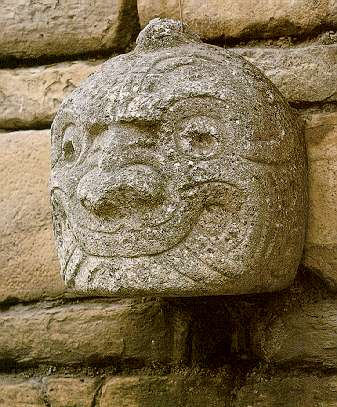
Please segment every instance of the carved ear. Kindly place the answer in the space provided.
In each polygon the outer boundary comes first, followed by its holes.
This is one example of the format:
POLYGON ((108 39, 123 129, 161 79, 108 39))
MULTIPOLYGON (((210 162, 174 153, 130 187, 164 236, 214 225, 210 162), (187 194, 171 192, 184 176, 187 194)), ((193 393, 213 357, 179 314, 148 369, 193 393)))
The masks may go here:
POLYGON ((140 32, 136 41, 137 44, 136 51, 148 51, 155 50, 159 48, 169 48, 192 43, 201 43, 202 41, 198 35, 187 30, 186 26, 179 21, 170 19, 163 19, 157 18, 150 21, 148 25, 140 32))

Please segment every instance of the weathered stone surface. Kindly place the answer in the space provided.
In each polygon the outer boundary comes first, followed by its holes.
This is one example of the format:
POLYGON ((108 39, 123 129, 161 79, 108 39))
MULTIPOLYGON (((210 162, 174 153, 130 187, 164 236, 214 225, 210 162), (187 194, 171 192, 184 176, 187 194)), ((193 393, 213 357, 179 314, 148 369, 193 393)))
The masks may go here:
POLYGON ((337 100, 337 44, 333 45, 327 45, 285 48, 268 48, 264 47, 240 48, 234 48, 233 51, 244 57, 255 65, 265 73, 279 89, 289 102, 297 103, 304 102, 328 102, 337 100))
POLYGON ((7 360, 21 364, 28 364, 49 363, 55 365, 89 363, 96 363, 102 360, 129 359, 135 360, 140 363, 165 362, 170 358, 168 327, 164 323, 164 317, 159 303, 152 301, 136 304, 125 302, 93 302, 55 306, 48 304, 38 304, 34 306, 24 306, 18 305, 0 313, 0 360, 7 360))
POLYGON ((6 69, 0 69, 0 128, 7 128, 11 129, 20 128, 25 128, 50 125, 56 111, 64 97, 74 89, 80 82, 97 69, 97 65, 102 61, 74 61, 50 65, 26 68, 6 69))
POLYGON ((51 377, 43 380, 46 394, 46 399, 51 407, 92 407, 93 405, 94 397, 99 385, 98 379, 85 377, 80 378, 66 377, 51 377))
POLYGON ((0 57, 33 58, 48 55, 72 55, 114 48, 122 49, 126 46, 137 28, 137 13, 135 0, 112 0, 82 1, 72 0, 56 2, 52 0, 45 0, 34 2, 27 0, 14 1, 10 0, 4 0, 1 5, 2 9, 0 19, 2 34, 0 40, 0 57))
POLYGON ((226 377, 217 376, 209 377, 198 374, 191 375, 187 374, 173 375, 167 376, 144 376, 116 377, 108 379, 103 387, 99 405, 98 407, 160 407, 164 406, 169 407, 224 407, 229 406, 230 396, 230 380, 226 377))
POLYGON ((329 113, 315 113, 307 117, 306 137, 308 154, 309 174, 309 218, 305 249, 303 260, 304 265, 319 273, 333 289, 337 289, 337 112, 329 113))
POLYGON ((5 376, 0 376, 0 407, 45 407, 46 405, 44 402, 43 395, 40 384, 37 380, 31 379, 33 380, 12 379, 5 376))
MULTIPOLYGON (((26 128, 50 124, 59 105, 63 98, 86 77, 97 69, 102 61, 74 61, 50 65, 27 68, 5 69, 0 70, 0 101, 2 108, 0 112, 0 128, 26 128)), ((335 73, 337 69, 337 48, 335 44, 330 46, 318 46, 289 48, 233 48, 232 50, 258 66, 275 84, 289 101, 294 103, 332 101, 337 99, 337 81, 335 73)))
POLYGON ((321 377, 313 375, 291 376, 287 377, 287 375, 271 377, 266 377, 255 374, 250 378, 248 383, 239 390, 236 401, 234 404, 235 407, 326 407, 335 407, 337 404, 337 376, 323 376, 321 377))
POLYGON ((50 205, 48 197, 48 174, 50 170, 50 141, 49 130, 37 131, 16 132, 0 134, 0 260, 0 301, 14 297, 27 300, 45 296, 56 296, 63 292, 62 282, 59 276, 59 267, 57 263, 51 227, 50 205))
POLYGON ((194 34, 181 31, 180 23, 172 20, 155 20, 138 36, 138 44, 134 52, 111 59, 69 96, 62 105, 54 121, 52 131, 52 165, 51 186, 55 234, 63 277, 68 287, 78 291, 123 296, 147 295, 176 296, 231 294, 271 291, 287 286, 293 279, 302 253, 306 215, 306 177, 304 141, 296 117, 275 87, 252 65, 229 51, 201 43, 194 34))
MULTIPOLYGON (((292 1, 285 0, 255 1, 240 0, 234 2, 230 0, 214 0, 205 2, 204 0, 183 0, 183 20, 193 30, 202 36, 202 38, 212 39, 220 37, 229 38, 248 38, 275 37, 285 35, 295 35, 309 33, 320 26, 327 27, 337 27, 337 7, 335 1, 296 0, 292 1)), ((151 0, 138 0, 138 9, 142 28, 153 18, 158 17, 180 19, 179 1, 151 0)))
POLYGON ((253 345, 256 353, 266 360, 276 364, 292 363, 297 366, 302 365, 316 365, 320 367, 337 368, 337 301, 327 300, 311 304, 306 304, 294 309, 284 312, 277 316, 272 314, 254 324, 251 329, 253 345))

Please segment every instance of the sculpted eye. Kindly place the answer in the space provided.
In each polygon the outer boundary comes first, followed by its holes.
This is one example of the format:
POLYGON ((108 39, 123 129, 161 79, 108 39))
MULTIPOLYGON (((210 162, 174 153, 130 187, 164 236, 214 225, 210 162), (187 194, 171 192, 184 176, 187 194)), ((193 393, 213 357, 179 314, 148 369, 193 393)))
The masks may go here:
POLYGON ((199 117, 191 119, 182 125, 178 137, 178 146, 182 152, 192 157, 199 158, 208 158, 214 156, 218 151, 220 146, 218 132, 217 128, 213 120, 208 118, 199 117))
POLYGON ((82 147, 79 133, 78 129, 74 126, 70 126, 66 128, 63 136, 62 149, 62 156, 63 160, 69 163, 75 162, 78 158, 81 152, 82 147))

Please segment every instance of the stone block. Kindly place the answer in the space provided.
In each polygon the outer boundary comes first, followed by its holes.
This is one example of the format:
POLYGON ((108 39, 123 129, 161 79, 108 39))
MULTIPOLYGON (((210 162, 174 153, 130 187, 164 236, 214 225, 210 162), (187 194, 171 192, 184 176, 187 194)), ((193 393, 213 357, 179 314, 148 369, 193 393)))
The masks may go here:
MULTIPOLYGON (((259 0, 255 1, 241 0, 234 2, 230 0, 214 0, 205 2, 204 0, 183 0, 183 20, 190 28, 206 39, 231 38, 259 38, 306 34, 321 27, 337 27, 337 9, 336 2, 332 1, 318 2, 314 0, 296 0, 292 1, 286 0, 259 0)), ((152 19, 156 17, 180 19, 179 1, 153 0, 138 0, 138 7, 141 26, 143 27, 152 19)))
POLYGON ((131 360, 141 364, 170 361, 170 337, 160 304, 154 301, 135 303, 129 301, 115 302, 92 302, 54 306, 50 303, 27 306, 18 305, 0 313, 0 360, 26 365, 32 365, 41 363, 56 365, 96 364, 103 360, 115 361, 122 360, 131 360))
POLYGON ((0 128, 8 129, 40 127, 50 125, 56 111, 63 98, 75 88, 84 79, 90 74, 96 70, 101 61, 74 61, 56 64, 40 66, 0 70, 0 102, 1 106, 0 117, 0 128))
POLYGON ((104 0, 90 1, 86 0, 80 1, 75 0, 61 1, 45 0, 34 2, 27 0, 21 0, 17 3, 10 0, 3 0, 0 19, 2 30, 0 42, 0 58, 34 58, 43 56, 68 55, 73 55, 113 49, 122 49, 126 47, 138 26, 136 0, 104 0))
POLYGON ((271 314, 253 324, 251 329, 254 352, 265 360, 274 364, 287 364, 291 363, 297 366, 316 366, 326 368, 337 368, 337 302, 334 300, 325 300, 310 304, 305 304, 290 310, 282 312, 276 315, 271 314))
POLYGON ((46 377, 35 377, 27 380, 19 376, 9 375, 2 375, 0 378, 0 407, 43 407, 47 406, 56 407, 92 407, 95 394, 99 386, 99 379, 86 377, 58 377, 54 376, 46 377))
POLYGON ((233 404, 234 407, 330 407, 337 407, 337 378, 335 375, 327 376, 306 375, 296 376, 277 375, 271 378, 255 373, 250 378, 247 384, 240 389, 233 404))
POLYGON ((287 99, 290 103, 299 104, 305 102, 328 102, 337 100, 337 44, 332 45, 321 45, 301 47, 283 48, 254 47, 248 48, 234 48, 233 51, 239 54, 258 67, 265 75, 269 77, 287 99))
POLYGON ((62 376, 36 377, 28 379, 13 375, 4 375, 0 377, 0 407, 38 407, 42 406, 61 407, 155 407, 226 407, 230 405, 231 393, 231 380, 226 372, 202 371, 191 373, 186 371, 180 373, 167 376, 154 375, 122 376, 107 377, 103 379, 103 386, 100 392, 101 379, 84 376, 62 376))
POLYGON ((99 386, 99 381, 97 378, 79 377, 50 377, 43 380, 46 393, 46 399, 48 400, 49 406, 56 407, 92 407, 94 402, 94 397, 99 386))
POLYGON ((119 377, 109 378, 102 388, 102 393, 98 407, 160 407, 164 406, 169 407, 224 407, 229 406, 230 396, 230 383, 228 377, 224 377, 213 375, 208 377, 201 374, 172 374, 168 376, 139 376, 119 377))
POLYGON ((323 113, 318 113, 307 115, 306 135, 308 159, 309 183, 309 218, 303 262, 305 266, 315 271, 322 276, 332 289, 337 289, 337 112, 323 113))
POLYGON ((45 407, 46 405, 44 401, 43 395, 39 381, 34 379, 28 380, 18 379, 14 379, 7 376, 0 376, 0 407, 45 407))
POLYGON ((50 168, 50 138, 48 129, 39 131, 26 131, 0 134, 0 188, 1 192, 0 205, 0 281, 0 301, 13 298, 28 300, 41 297, 57 296, 63 293, 64 289, 59 273, 59 267, 56 258, 52 233, 50 207, 48 188, 48 179, 50 168))

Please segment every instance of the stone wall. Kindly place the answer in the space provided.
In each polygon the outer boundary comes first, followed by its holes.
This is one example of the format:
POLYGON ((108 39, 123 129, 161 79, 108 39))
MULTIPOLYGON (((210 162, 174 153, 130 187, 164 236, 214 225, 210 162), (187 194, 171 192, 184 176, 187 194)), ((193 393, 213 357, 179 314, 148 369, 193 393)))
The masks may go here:
POLYGON ((170 299, 143 298, 128 300, 77 297, 63 288, 55 254, 51 226, 48 187, 49 165, 49 126, 62 99, 107 58, 132 49, 137 32, 154 16, 179 18, 179 1, 138 0, 80 1, 5 1, 2 5, 0 47, 0 336, 0 406, 156 407, 163 406, 334 406, 337 402, 337 191, 337 2, 305 0, 231 1, 183 0, 183 17, 187 25, 199 33, 205 41, 223 47, 229 47, 255 64, 276 84, 305 122, 309 172, 309 217, 305 249, 297 278, 290 288, 279 293, 255 296, 170 299))

